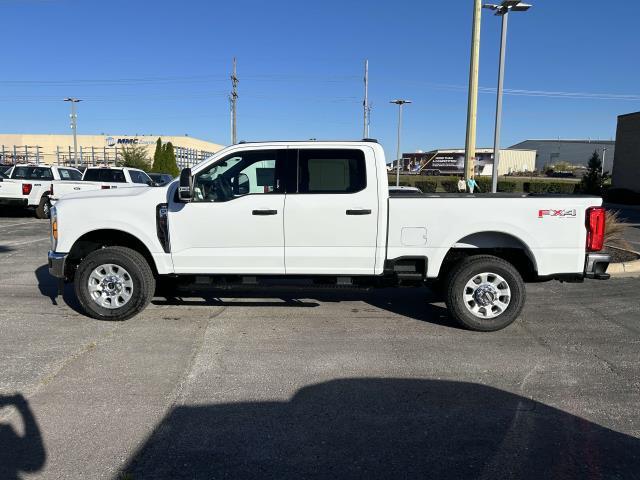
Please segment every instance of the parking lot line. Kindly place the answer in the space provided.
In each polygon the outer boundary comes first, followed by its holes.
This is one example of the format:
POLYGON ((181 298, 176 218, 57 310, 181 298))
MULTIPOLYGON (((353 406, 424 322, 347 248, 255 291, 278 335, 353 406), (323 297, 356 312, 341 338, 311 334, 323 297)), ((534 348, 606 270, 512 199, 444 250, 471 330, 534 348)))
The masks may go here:
POLYGON ((15 227, 17 226, 32 225, 35 223, 33 222, 22 222, 24 223, 6 224, 0 224, 0 228, 15 227))
POLYGON ((43 237, 35 239, 28 240, 15 242, 2 243, 1 245, 7 247, 17 246, 22 245, 28 244, 49 240, 50 238, 48 235, 47 237, 43 237))

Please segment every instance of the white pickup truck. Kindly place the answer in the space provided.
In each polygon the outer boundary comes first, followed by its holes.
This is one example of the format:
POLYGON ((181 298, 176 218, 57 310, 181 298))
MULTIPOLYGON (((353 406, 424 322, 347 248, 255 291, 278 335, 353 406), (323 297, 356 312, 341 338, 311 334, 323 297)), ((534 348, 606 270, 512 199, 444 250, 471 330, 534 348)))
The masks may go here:
POLYGON ((51 275, 74 283, 77 297, 86 314, 98 319, 125 320, 142 311, 153 297, 157 281, 171 279, 171 288, 186 289, 260 285, 264 288, 282 279, 288 286, 293 279, 324 287, 421 286, 435 282, 444 294, 451 316, 467 328, 490 332, 507 326, 519 316, 525 300, 525 280, 555 279, 578 282, 586 278, 605 279, 610 256, 603 254, 604 214, 600 198, 584 196, 550 196, 483 194, 390 194, 383 148, 373 140, 351 142, 276 142, 239 144, 226 148, 192 169, 182 170, 180 180, 159 188, 134 188, 108 192, 109 208, 105 208, 105 192, 88 192, 62 198, 52 210, 49 267, 51 275))
POLYGON ((37 218, 49 218, 49 212, 52 200, 56 200, 66 194, 92 190, 111 189, 144 185, 149 187, 153 182, 145 172, 138 169, 123 167, 90 167, 85 170, 84 174, 75 168, 50 165, 16 165, 10 169, 0 183, 0 205, 34 208, 37 218))
POLYGON ((53 185, 64 185, 70 187, 82 179, 82 173, 76 168, 47 165, 24 164, 26 165, 16 165, 6 172, 6 177, 0 183, 0 205, 34 208, 37 218, 48 218, 49 200, 53 190, 53 185))

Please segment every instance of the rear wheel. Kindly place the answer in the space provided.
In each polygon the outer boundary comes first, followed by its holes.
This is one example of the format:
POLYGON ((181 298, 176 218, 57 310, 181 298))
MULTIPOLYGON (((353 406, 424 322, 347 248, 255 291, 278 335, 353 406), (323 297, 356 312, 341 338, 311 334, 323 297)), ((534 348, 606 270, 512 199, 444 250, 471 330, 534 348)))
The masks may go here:
POLYGON ((90 253, 79 265, 75 277, 75 291, 78 299, 83 309, 88 316, 98 319, 107 320, 125 320, 134 316, 143 310, 152 299, 155 288, 155 279, 152 271, 146 259, 137 251, 124 247, 107 247, 90 253))
POLYGON ((448 274, 446 282, 446 303, 453 318, 466 328, 477 331, 496 331, 506 327, 515 321, 521 312, 525 302, 526 292, 524 282, 520 274, 511 263, 497 257, 485 255, 467 257, 456 264, 448 274))
POLYGON ((50 217, 50 206, 51 208, 49 197, 45 195, 40 200, 39 204, 36 208, 35 212, 36 218, 41 219, 46 219, 50 217))

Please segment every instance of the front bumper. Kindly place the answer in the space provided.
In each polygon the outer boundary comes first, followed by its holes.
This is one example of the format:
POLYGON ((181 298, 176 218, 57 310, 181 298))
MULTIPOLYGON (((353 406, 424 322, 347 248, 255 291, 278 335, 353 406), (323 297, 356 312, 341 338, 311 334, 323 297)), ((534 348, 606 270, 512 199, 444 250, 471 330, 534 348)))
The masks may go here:
POLYGON ((596 253, 588 253, 586 257, 584 273, 585 278, 602 280, 606 280, 610 278, 610 275, 606 273, 608 267, 611 260, 610 254, 596 253))
POLYGON ((48 253, 48 262, 49 272, 52 276, 57 278, 64 279, 65 277, 65 264, 68 254, 64 253, 58 253, 50 251, 48 253))

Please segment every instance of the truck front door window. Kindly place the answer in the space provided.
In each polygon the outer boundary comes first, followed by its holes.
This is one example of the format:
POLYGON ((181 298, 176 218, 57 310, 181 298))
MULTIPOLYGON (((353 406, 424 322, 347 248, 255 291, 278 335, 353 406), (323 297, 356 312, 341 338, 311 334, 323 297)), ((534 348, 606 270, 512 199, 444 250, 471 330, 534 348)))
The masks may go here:
POLYGON ((283 193, 277 173, 281 163, 279 159, 282 155, 279 150, 240 152, 217 162, 197 174, 194 180, 194 202, 225 202, 245 195, 256 194, 283 193))

